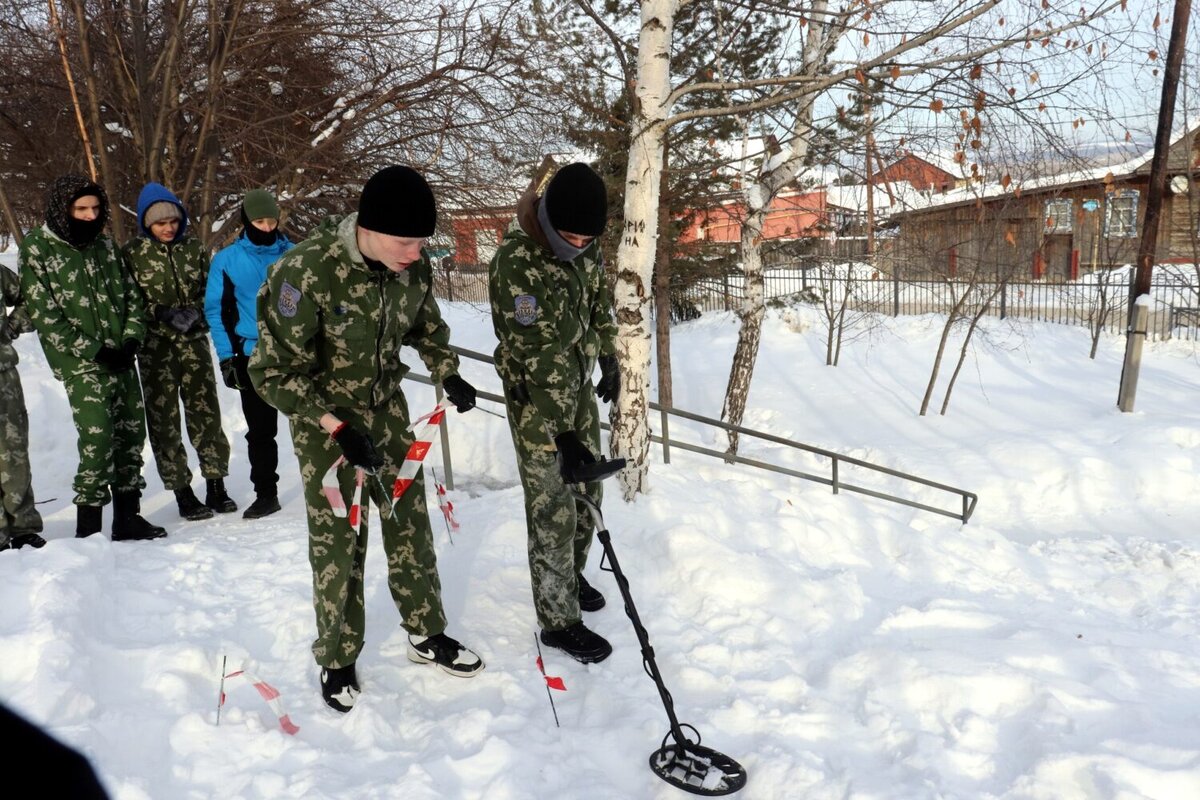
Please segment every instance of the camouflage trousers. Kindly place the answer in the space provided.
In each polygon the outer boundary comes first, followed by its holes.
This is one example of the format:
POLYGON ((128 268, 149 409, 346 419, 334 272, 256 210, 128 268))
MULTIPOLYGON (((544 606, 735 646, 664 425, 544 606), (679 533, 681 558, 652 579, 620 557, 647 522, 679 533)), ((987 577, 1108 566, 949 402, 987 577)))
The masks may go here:
POLYGON ((110 499, 110 491, 140 493, 144 487, 142 451, 146 438, 141 389, 135 368, 116 373, 100 365, 95 370, 66 378, 64 385, 78 435, 79 464, 73 484, 75 492, 74 503, 78 505, 106 505, 110 499))
MULTIPOLYGON (((412 442, 406 400, 398 391, 383 408, 370 411, 337 410, 338 417, 370 434, 385 462, 377 480, 367 475, 362 496, 362 516, 357 530, 351 528, 347 518, 335 517, 322 488, 322 478, 332 463, 343 453, 332 437, 313 422, 291 419, 292 442, 299 461, 306 504, 317 633, 312 649, 318 665, 333 668, 354 664, 362 648, 365 625, 364 576, 370 501, 385 509, 390 505, 392 484, 412 442)), ((382 542, 388 570, 388 586, 406 632, 432 636, 445 630, 446 624, 422 474, 418 475, 396 506, 395 512, 381 511, 382 542)), ((354 494, 356 469, 344 464, 338 472, 339 486, 348 509, 354 494)))
MULTIPOLYGON (((594 522, 585 506, 574 498, 560 476, 556 460, 556 448, 542 418, 531 403, 520 403, 514 400, 511 387, 506 384, 504 390, 510 430, 516 452, 519 473, 524 493, 528 540, 528 551, 535 611, 539 626, 545 630, 561 630, 582 620, 578 600, 578 576, 584 568, 593 537, 594 522)), ((576 401, 574 427, 593 454, 600 454, 600 421, 591 383, 585 383, 576 401)), ((599 505, 603 496, 600 483, 586 485, 587 495, 599 505)))
POLYGON ((149 439, 164 488, 171 491, 190 485, 192 476, 181 433, 181 399, 189 438, 198 455, 201 476, 206 479, 223 478, 229 473, 230 445, 222 427, 214 370, 208 336, 175 339, 149 334, 137 357, 143 384, 149 439))
POLYGON ((19 374, 15 368, 0 369, 0 506, 0 546, 14 536, 26 533, 37 533, 43 531, 43 521, 34 504, 28 449, 28 418, 19 374))

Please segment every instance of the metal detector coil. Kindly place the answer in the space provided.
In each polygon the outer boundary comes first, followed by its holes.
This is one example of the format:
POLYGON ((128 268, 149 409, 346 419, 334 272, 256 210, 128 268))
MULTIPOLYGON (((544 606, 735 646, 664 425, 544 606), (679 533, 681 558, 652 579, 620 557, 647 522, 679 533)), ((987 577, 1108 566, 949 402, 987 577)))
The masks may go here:
POLYGON ((572 488, 572 495, 588 508, 596 524, 598 538, 622 596, 626 613, 632 623, 640 645, 645 670, 657 687, 670 723, 670 730, 663 738, 661 747, 650 755, 649 764, 653 772, 664 781, 686 792, 708 796, 722 796, 737 792, 746 785, 747 771, 734 759, 700 744, 700 734, 693 726, 679 722, 675 713, 672 698, 664 683, 656 663, 646 630, 641 622, 629 589, 629 583, 620 566, 598 505, 584 493, 572 488), (694 735, 694 741, 685 735, 684 727, 694 735))

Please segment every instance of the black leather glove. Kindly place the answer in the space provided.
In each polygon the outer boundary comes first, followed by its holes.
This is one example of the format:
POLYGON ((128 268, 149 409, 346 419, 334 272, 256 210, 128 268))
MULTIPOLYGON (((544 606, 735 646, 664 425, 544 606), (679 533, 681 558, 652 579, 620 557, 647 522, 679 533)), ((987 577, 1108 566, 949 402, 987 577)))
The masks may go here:
POLYGON ((241 384, 239 367, 237 357, 231 357, 218 362, 224 383, 229 388, 240 391, 244 388, 241 384))
POLYGON ((476 389, 457 374, 452 374, 444 380, 442 386, 446 395, 460 413, 468 411, 476 406, 476 389))
POLYGON ((352 466, 363 469, 370 474, 375 474, 384 463, 383 457, 379 455, 369 434, 360 431, 348 423, 343 423, 332 436, 342 450, 347 460, 352 466))
MULTIPOLYGON (((177 319, 181 318, 185 327, 180 331, 186 333, 193 331, 202 323, 203 319, 201 312, 196 307, 186 307, 178 310, 177 319)), ((178 330, 179 328, 175 325, 178 330)))
POLYGON ((595 388, 596 395, 605 403, 611 403, 617 400, 620 390, 620 373, 617 359, 615 355, 601 355, 598 360, 601 372, 601 377, 595 388))
POLYGON ((568 431, 553 437, 557 450, 557 462, 560 473, 565 483, 572 484, 581 482, 581 477, 577 474, 579 469, 585 465, 596 463, 596 458, 582 442, 575 431, 568 431))
POLYGON ((95 362, 100 364, 115 372, 125 371, 129 366, 124 357, 121 350, 103 344, 94 358, 95 362))

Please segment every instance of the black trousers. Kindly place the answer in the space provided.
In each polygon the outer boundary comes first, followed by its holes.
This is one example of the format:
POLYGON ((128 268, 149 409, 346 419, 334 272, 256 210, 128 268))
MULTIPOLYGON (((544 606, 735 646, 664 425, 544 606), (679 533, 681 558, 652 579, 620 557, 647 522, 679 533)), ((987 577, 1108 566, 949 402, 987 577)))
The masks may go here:
POLYGON ((240 391, 241 405, 248 428, 245 436, 251 468, 250 479, 257 496, 276 496, 279 477, 277 473, 278 451, 276 442, 279 420, 279 412, 259 396, 253 387, 247 372, 248 357, 235 357, 239 378, 239 384, 245 388, 240 391))

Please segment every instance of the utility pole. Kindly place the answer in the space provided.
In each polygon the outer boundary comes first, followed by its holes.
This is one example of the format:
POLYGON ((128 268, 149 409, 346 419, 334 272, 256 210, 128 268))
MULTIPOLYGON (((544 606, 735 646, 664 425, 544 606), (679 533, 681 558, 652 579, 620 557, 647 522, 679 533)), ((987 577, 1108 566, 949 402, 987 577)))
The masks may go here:
POLYGON ((1145 339, 1148 304, 1162 201, 1165 191, 1173 116, 1190 12, 1191 0, 1175 0, 1174 13, 1165 68, 1154 153, 1152 160, 1134 283, 1131 293, 1128 318, 1126 351, 1119 391, 1118 406, 1122 412, 1133 412, 1140 367, 1141 350, 1145 339))

